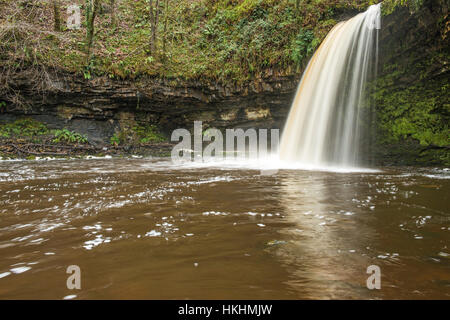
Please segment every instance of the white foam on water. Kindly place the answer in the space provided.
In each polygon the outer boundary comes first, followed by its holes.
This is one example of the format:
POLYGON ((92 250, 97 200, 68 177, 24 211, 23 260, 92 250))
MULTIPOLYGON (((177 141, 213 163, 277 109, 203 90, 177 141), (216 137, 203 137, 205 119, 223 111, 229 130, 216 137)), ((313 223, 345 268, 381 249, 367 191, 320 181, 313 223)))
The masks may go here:
POLYGON ((167 169, 179 170, 190 169, 201 169, 203 168, 229 170, 257 170, 274 174, 279 170, 292 170, 315 171, 319 171, 341 173, 376 173, 381 171, 377 169, 369 168, 347 166, 329 165, 316 165, 298 162, 284 161, 279 159, 278 155, 274 155, 272 156, 260 159, 248 159, 238 158, 234 159, 214 160, 209 159, 208 161, 202 162, 187 161, 180 163, 175 163, 170 161, 155 163, 152 165, 163 166, 167 169))

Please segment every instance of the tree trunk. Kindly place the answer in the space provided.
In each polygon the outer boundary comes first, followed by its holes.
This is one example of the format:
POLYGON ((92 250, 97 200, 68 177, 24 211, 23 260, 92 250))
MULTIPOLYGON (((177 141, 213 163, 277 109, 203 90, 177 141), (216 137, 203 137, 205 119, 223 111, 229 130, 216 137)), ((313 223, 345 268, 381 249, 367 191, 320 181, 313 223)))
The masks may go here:
POLYGON ((99 4, 99 0, 86 0, 86 5, 87 3, 86 9, 87 31, 86 37, 87 51, 87 60, 89 60, 92 46, 93 42, 94 30, 94 24, 96 15, 98 11, 99 4))
POLYGON ((150 42, 151 52, 152 56, 156 56, 157 45, 156 41, 157 37, 157 31, 159 16, 159 0, 156 0, 155 8, 153 5, 153 0, 150 0, 150 14, 151 34, 150 42))
POLYGON ((60 5, 59 0, 52 0, 53 4, 54 20, 54 31, 58 31, 57 32, 61 31, 61 22, 60 9, 60 5))
POLYGON ((116 21, 115 4, 115 0, 110 0, 111 19, 111 26, 113 29, 116 28, 116 21))
POLYGON ((163 40, 163 57, 167 56, 166 55, 166 40, 167 32, 168 14, 168 4, 169 0, 165 0, 164 17, 164 23, 163 40))

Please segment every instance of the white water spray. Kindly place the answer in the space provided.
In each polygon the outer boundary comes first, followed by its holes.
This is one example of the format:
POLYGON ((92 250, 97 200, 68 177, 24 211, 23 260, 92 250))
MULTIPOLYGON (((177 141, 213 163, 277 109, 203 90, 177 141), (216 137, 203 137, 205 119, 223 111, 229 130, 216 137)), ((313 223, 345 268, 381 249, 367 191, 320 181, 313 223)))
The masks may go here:
POLYGON ((363 96, 366 80, 376 64, 377 51, 377 29, 380 29, 380 4, 369 7, 367 11, 356 16, 347 21, 339 23, 331 30, 310 61, 304 73, 300 83, 285 126, 280 145, 279 157, 283 161, 301 163, 308 166, 331 166, 352 167, 358 165, 361 147, 360 141, 363 134, 361 128, 360 121, 363 111, 363 96))

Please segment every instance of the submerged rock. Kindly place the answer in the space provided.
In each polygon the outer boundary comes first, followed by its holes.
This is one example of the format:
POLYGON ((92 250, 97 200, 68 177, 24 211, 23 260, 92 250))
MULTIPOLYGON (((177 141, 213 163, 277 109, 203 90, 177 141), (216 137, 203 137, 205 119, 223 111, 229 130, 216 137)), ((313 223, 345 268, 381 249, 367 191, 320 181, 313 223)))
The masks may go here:
POLYGON ((273 240, 266 243, 266 245, 270 247, 286 244, 287 242, 288 241, 278 240, 273 240))

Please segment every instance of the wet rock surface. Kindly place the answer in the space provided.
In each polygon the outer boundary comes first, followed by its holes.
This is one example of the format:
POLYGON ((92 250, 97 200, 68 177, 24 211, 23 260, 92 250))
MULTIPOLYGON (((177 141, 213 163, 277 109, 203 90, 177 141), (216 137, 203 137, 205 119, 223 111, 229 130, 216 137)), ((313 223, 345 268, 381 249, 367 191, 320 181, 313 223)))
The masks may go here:
POLYGON ((204 85, 199 82, 191 82, 177 83, 155 79, 149 79, 137 81, 116 81, 104 78, 88 81, 72 75, 59 76, 54 74, 54 82, 60 81, 56 89, 51 90, 43 96, 38 96, 26 78, 17 78, 15 83, 26 102, 25 106, 7 105, 6 114, 0 114, 0 121, 10 121, 22 116, 27 115, 46 123, 51 127, 65 127, 87 135, 91 143, 100 143, 110 137, 116 131, 136 123, 148 123, 155 124, 164 132, 168 133, 177 128, 191 128, 194 121, 203 121, 204 127, 229 128, 239 127, 244 128, 280 128, 283 124, 288 112, 299 78, 294 76, 250 82, 239 86, 230 86, 215 84, 204 85))

